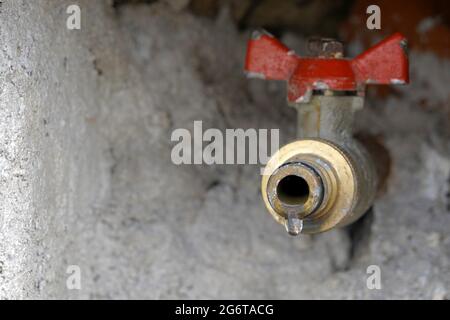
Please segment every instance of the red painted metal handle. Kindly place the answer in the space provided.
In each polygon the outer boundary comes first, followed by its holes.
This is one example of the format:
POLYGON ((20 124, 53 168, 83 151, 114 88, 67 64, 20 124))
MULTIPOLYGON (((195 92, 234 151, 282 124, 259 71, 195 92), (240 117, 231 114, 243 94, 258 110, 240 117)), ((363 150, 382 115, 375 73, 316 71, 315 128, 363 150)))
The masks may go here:
POLYGON ((248 76, 271 80, 284 80, 288 82, 288 101, 293 102, 304 102, 308 101, 313 90, 356 91, 360 94, 364 94, 365 84, 405 84, 409 82, 407 47, 406 37, 397 32, 353 59, 329 58, 308 58, 300 57, 268 33, 262 32, 256 32, 248 42, 245 69, 248 76))

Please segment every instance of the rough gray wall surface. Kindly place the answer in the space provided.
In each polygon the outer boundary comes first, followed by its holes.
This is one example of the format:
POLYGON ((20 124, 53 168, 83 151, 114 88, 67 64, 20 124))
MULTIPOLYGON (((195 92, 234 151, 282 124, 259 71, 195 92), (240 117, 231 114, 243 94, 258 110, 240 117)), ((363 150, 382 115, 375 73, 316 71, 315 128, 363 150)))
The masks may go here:
MULTIPOLYGON (((192 128, 194 120, 202 120, 204 128, 281 128, 284 142, 295 137, 295 112, 284 106, 284 84, 243 79, 242 72, 246 35, 238 33, 224 11, 216 21, 200 19, 164 3, 114 9, 109 1, 77 1, 82 10, 82 30, 67 31, 65 10, 72 1, 35 0, 4 0, 0 11, 0 298, 293 298, 384 298, 450 298, 450 201, 449 197, 450 157, 448 111, 450 64, 429 54, 412 53, 412 84, 386 100, 369 97, 365 109, 358 117, 356 127, 383 135, 394 161, 387 192, 376 202, 372 214, 356 227, 311 237, 290 238, 266 213, 259 195, 259 166, 177 166, 171 163, 171 133, 176 128, 192 128), (381 266, 383 290, 368 290, 366 268, 372 264, 381 266), (67 265, 79 265, 82 272, 82 290, 67 290, 67 265), (429 100, 433 113, 418 107, 423 98, 429 100)), ((289 36, 286 41, 301 46, 301 42, 289 36)))

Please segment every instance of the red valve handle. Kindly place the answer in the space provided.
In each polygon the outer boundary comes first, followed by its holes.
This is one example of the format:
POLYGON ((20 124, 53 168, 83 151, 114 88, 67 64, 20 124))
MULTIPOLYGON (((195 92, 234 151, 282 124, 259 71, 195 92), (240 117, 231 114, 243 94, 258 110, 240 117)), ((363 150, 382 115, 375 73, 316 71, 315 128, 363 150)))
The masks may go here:
POLYGON ((357 91, 360 96, 364 94, 366 84, 405 84, 409 82, 409 76, 406 38, 401 33, 396 33, 387 38, 351 60, 338 58, 305 58, 299 56, 271 35, 265 32, 256 32, 248 43, 245 67, 247 76, 271 80, 283 80, 288 81, 288 102, 308 102, 313 90, 357 91))

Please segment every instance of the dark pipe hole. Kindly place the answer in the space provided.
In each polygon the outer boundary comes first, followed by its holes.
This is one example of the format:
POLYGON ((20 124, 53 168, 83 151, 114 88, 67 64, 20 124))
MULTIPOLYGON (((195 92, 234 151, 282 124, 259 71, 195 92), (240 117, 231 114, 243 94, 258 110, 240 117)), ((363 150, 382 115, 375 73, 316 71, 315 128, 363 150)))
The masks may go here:
POLYGON ((290 205, 304 205, 308 198, 309 194, 309 187, 306 181, 301 177, 294 175, 288 175, 279 182, 277 186, 277 194, 280 201, 285 204, 290 205))

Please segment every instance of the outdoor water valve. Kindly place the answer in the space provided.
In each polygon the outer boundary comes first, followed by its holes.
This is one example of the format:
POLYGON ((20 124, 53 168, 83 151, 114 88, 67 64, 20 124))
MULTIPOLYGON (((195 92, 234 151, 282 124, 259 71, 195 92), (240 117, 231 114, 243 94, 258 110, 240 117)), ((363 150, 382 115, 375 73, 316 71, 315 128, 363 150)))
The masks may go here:
POLYGON ((262 196, 266 207, 275 220, 286 227, 289 234, 296 235, 303 233, 309 234, 322 232, 354 222, 368 210, 372 204, 380 184, 380 176, 377 171, 376 160, 370 152, 358 141, 353 137, 352 126, 354 112, 363 108, 366 84, 405 84, 409 82, 407 48, 406 38, 398 32, 353 59, 343 58, 342 44, 332 39, 316 39, 309 43, 313 57, 301 57, 266 32, 255 32, 248 43, 245 70, 249 77, 270 80, 287 80, 288 90, 287 97, 289 105, 294 106, 298 112, 298 140, 283 147, 272 156, 264 170, 262 181, 262 196))

